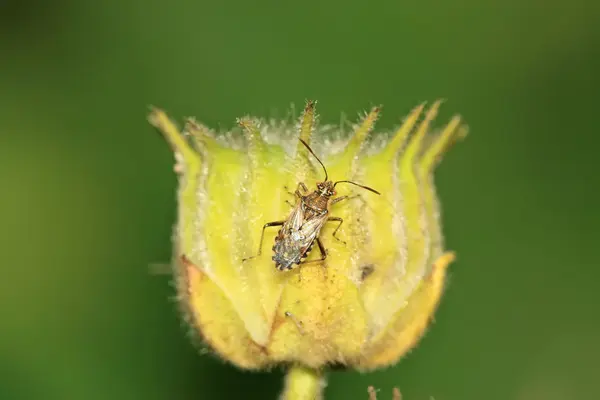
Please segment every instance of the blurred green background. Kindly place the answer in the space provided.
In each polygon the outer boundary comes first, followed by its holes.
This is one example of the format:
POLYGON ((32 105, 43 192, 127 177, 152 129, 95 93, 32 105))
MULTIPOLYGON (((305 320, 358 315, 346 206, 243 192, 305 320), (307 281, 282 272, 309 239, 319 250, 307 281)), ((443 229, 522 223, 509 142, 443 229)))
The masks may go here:
POLYGON ((175 217, 175 181, 171 151, 145 120, 149 104, 160 106, 177 118, 193 116, 214 127, 230 127, 240 115, 283 116, 292 102, 301 106, 306 98, 317 99, 322 122, 336 123, 342 111, 351 118, 375 104, 385 104, 379 129, 391 129, 417 102, 447 97, 438 124, 461 112, 470 126, 470 136, 448 155, 437 174, 448 246, 459 254, 434 325, 420 345, 396 367, 372 374, 332 372, 327 399, 366 399, 368 384, 381 388, 380 399, 390 399, 392 386, 400 386, 406 399, 599 399, 600 271, 596 249, 600 216, 598 109, 600 105, 600 4, 596 1, 429 1, 413 2, 301 1, 204 2, 194 1, 0 1, 0 241, 2 274, 0 280, 0 399, 275 399, 281 388, 281 373, 244 373, 196 350, 181 323, 168 277, 149 275, 149 263, 169 261, 171 227, 175 217))

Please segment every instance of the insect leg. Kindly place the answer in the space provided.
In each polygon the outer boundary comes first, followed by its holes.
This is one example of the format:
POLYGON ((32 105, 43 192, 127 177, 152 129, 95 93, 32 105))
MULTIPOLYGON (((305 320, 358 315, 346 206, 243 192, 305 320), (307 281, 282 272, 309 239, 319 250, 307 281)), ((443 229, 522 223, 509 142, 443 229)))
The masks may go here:
POLYGON ((343 196, 336 198, 331 201, 331 205, 335 204, 343 200, 349 200, 357 198, 361 198, 363 197, 359 194, 355 194, 357 195, 349 196, 343 196))
POLYGON ((327 257, 327 251, 322 243, 318 237, 316 240, 316 241, 318 245, 320 253, 321 253, 321 258, 317 260, 305 261, 301 262, 300 265, 308 264, 311 263, 324 261, 327 257))
POLYGON ((303 182, 299 182, 295 191, 295 195, 302 199, 303 195, 300 191, 301 188, 305 195, 308 191, 308 189, 306 186, 303 182))
POLYGON ((319 238, 316 239, 322 257, 321 260, 318 261, 322 261, 326 259, 327 255, 327 251, 323 245, 319 238))
POLYGON ((333 205, 341 201, 349 198, 349 197, 345 195, 346 196, 341 196, 331 200, 331 205, 333 205))
POLYGON ((265 224, 262 229, 261 236, 259 243, 259 247, 258 254, 254 256, 242 259, 242 263, 250 259, 260 256, 262 252, 262 245, 264 237, 264 233, 266 228, 276 226, 283 226, 285 222, 286 221, 273 221, 275 222, 270 222, 265 224))
POLYGON ((299 197, 300 198, 304 197, 303 196, 302 192, 300 192, 300 188, 305 194, 308 192, 308 188, 307 187, 303 182, 299 182, 296 189, 294 193, 291 192, 287 186, 284 186, 284 187, 288 192, 290 195, 294 195, 299 197))
POLYGON ((338 231, 342 224, 344 222, 342 218, 338 217, 330 217, 329 216, 328 221, 339 222, 338 226, 336 228, 332 234, 333 237, 344 244, 346 244, 346 242, 340 239, 336 236, 337 231, 338 231))
POLYGON ((304 193, 308 192, 308 188, 307 187, 303 182, 299 182, 296 190, 300 189, 298 188, 302 188, 302 189, 304 193))

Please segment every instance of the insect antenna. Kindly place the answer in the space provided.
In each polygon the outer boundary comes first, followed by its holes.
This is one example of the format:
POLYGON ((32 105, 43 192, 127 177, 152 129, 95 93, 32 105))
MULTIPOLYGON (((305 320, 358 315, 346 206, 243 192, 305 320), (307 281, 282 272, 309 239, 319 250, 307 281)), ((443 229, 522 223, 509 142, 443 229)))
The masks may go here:
POLYGON ((328 174, 326 168, 319 158, 316 155, 310 147, 303 139, 299 138, 300 141, 317 160, 323 168, 323 169, 325 173, 325 177, 324 181, 327 181, 328 179, 328 174))
POLYGON ((370 191, 379 195, 381 194, 381 193, 372 188, 350 181, 346 180, 342 180, 334 183, 333 187, 335 188, 335 186, 339 183, 349 183, 358 186, 362 188, 370 191))

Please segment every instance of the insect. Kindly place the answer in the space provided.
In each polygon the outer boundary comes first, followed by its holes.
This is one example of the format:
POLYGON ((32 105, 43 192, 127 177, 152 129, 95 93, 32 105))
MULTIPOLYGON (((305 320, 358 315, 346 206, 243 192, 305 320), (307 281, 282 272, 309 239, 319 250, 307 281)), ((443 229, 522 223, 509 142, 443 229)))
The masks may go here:
POLYGON ((272 259, 275 263, 276 268, 281 271, 290 270, 301 263, 307 263, 303 261, 308 255, 316 242, 321 254, 321 259, 314 261, 322 261, 326 259, 327 252, 319 237, 320 231, 326 222, 337 222, 338 225, 331 236, 342 242, 336 235, 343 222, 343 218, 330 216, 330 206, 349 198, 346 195, 331 199, 336 193, 335 188, 338 183, 349 183, 355 185, 379 195, 381 194, 373 189, 348 180, 342 180, 334 182, 329 180, 327 171, 325 166, 305 141, 299 138, 302 143, 321 165, 325 174, 325 180, 317 183, 315 192, 310 193, 303 182, 299 183, 294 193, 297 198, 297 202, 286 220, 269 222, 263 226, 257 255, 243 260, 244 261, 261 255, 265 229, 270 227, 281 226, 272 249, 274 253, 272 259))

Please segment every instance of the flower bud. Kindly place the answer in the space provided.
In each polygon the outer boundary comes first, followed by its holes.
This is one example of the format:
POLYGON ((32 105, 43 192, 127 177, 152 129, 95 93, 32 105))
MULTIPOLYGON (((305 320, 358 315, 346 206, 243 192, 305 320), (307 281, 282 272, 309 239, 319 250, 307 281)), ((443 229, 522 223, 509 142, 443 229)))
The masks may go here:
POLYGON ((242 368, 259 369, 278 364, 294 364, 314 369, 339 364, 361 370, 369 370, 393 364, 417 343, 430 321, 442 294, 447 267, 454 258, 453 253, 445 252, 440 224, 440 211, 433 181, 433 170, 449 146, 467 132, 458 115, 437 133, 429 133, 441 102, 437 101, 426 111, 423 104, 415 108, 392 136, 371 133, 381 110, 374 107, 347 136, 338 128, 316 126, 315 102, 308 102, 297 125, 247 118, 238 119, 238 129, 225 134, 218 134, 190 119, 181 132, 163 111, 153 109, 149 121, 162 132, 174 151, 179 179, 177 223, 174 234, 174 259, 180 301, 191 324, 207 345, 221 357, 242 368), (324 178, 323 168, 298 139, 303 139, 324 164, 329 178, 335 181, 352 181, 375 189, 379 195, 350 184, 339 182, 334 197, 349 197, 324 209, 337 220, 326 222, 317 236, 325 249, 322 255, 317 242, 299 265, 289 270, 277 270, 272 247, 281 226, 266 227, 260 251, 261 238, 265 224, 284 221, 301 200, 294 192, 301 181, 311 193, 324 178))

